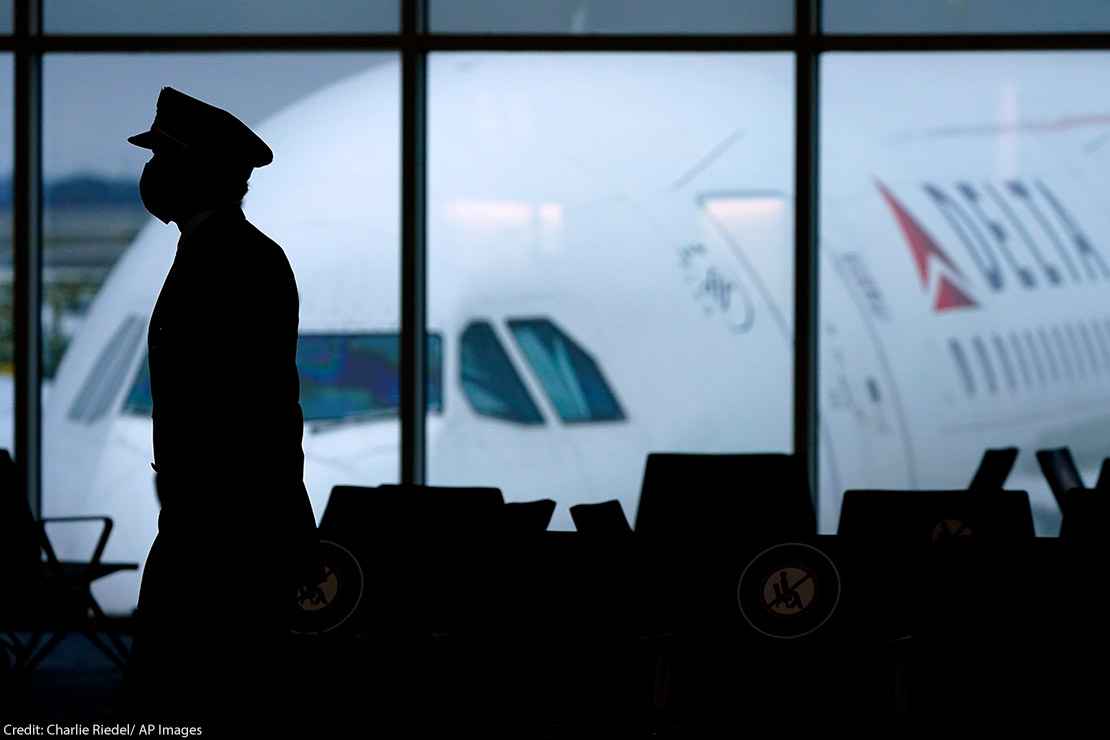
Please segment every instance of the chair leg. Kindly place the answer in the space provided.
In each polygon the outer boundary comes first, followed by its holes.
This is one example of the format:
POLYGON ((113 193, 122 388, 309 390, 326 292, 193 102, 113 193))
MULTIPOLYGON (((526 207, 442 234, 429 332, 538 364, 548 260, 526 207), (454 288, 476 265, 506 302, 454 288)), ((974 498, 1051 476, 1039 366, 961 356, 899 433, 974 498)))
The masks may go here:
MULTIPOLYGON (((123 668, 128 660, 130 650, 122 640, 115 634, 107 629, 102 629, 115 652, 109 652, 107 646, 101 644, 91 636, 90 640, 99 648, 108 655, 117 666, 123 668)), ((98 628, 106 627, 109 620, 91 593, 90 589, 85 589, 85 596, 88 607, 93 613, 91 632, 95 633, 98 628)))
POLYGON ((106 656, 108 657, 117 668, 124 669, 126 666, 128 655, 126 647, 120 648, 114 646, 119 639, 109 635, 111 645, 100 638, 94 625, 87 629, 82 631, 83 635, 106 656))
POLYGON ((23 672, 44 636, 42 632, 32 632, 26 640, 20 637, 16 631, 9 631, 6 635, 5 645, 12 658, 12 673, 23 672))
POLYGON ((40 645, 36 645, 41 639, 42 633, 36 633, 28 649, 25 662, 19 669, 28 672, 33 671, 43 659, 55 649, 67 635, 66 631, 53 632, 48 639, 40 645))

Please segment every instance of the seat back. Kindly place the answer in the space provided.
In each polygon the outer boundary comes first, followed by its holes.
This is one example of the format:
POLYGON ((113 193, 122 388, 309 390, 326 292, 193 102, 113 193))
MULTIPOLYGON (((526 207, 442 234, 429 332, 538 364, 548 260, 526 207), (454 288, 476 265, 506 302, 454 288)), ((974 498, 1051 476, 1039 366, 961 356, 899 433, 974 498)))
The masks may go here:
POLYGON ((632 531, 619 500, 609 500, 590 504, 579 504, 571 507, 570 512, 576 528, 579 533, 590 536, 610 537, 631 534, 632 531))
POLYGON ((321 538, 335 541, 350 550, 358 560, 374 602, 365 601, 355 622, 390 623, 395 629, 424 630, 455 624, 470 617, 469 609, 487 603, 494 556, 504 557, 504 550, 494 550, 504 525, 502 493, 497 488, 462 488, 388 484, 375 487, 337 486, 332 491, 319 528, 321 538))
POLYGON ((1097 481, 1095 486, 1095 490, 1103 492, 1110 492, 1110 458, 1105 458, 1101 466, 1097 481))
POLYGON ((556 502, 551 499, 542 499, 534 501, 505 503, 502 509, 503 528, 506 534, 517 536, 524 535, 538 534, 547 530, 556 507, 556 502))
POLYGON ((891 549, 903 549, 955 542, 1015 542, 1034 538, 1033 518, 1027 493, 1023 491, 998 491, 979 496, 968 496, 965 490, 898 491, 892 490, 853 490, 845 492, 838 527, 838 536, 879 543, 891 549))
POLYGON ((1045 449, 1036 451, 1036 458, 1044 476, 1056 501, 1062 512, 1065 511, 1067 495, 1070 490, 1085 487, 1082 477, 1069 449, 1065 447, 1045 449))
POLYGON ((648 455, 634 528, 637 535, 652 539, 667 539, 673 544, 705 545, 742 544, 811 536, 816 533, 815 514, 801 459, 789 454, 686 454, 655 453, 648 455))
POLYGON ((1088 547, 1096 547, 1105 550, 1107 542, 1106 534, 1110 520, 1110 498, 1105 490, 1078 488, 1073 488, 1067 493, 1068 506, 1063 515, 1059 535, 1060 539, 1088 547))
POLYGON ((1016 462, 1019 452, 1018 447, 991 448, 985 451, 980 463, 969 485, 969 490, 991 490, 996 491, 1004 489, 1006 481, 1016 462))

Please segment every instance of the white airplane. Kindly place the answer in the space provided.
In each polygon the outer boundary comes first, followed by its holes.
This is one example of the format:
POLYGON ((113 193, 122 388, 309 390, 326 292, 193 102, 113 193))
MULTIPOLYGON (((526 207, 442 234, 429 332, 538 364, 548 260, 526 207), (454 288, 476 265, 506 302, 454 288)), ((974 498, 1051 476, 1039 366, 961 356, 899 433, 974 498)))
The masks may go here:
MULTIPOLYGON (((553 497, 559 504, 552 528, 570 528, 570 504, 618 498, 632 520, 648 451, 784 451, 792 446, 792 161, 790 59, 779 55, 570 55, 559 58, 506 54, 433 57, 429 107, 429 322, 432 362, 427 439, 430 483, 500 485, 509 501, 553 497)), ((1052 82, 1049 61, 1008 72, 997 65, 970 65, 954 91, 932 90, 915 104, 861 112, 849 95, 834 96, 836 77, 873 62, 846 55, 827 64, 822 146, 820 517, 823 531, 834 531, 844 488, 964 487, 986 446, 1019 445, 1024 453, 1008 487, 1030 490, 1041 534, 1055 532, 1058 513, 1031 456, 1035 448, 1067 444, 1077 451, 1088 475, 1107 450, 1103 402, 1110 393, 1110 302, 1106 297, 1110 221, 1099 200, 1104 153, 1093 151, 1110 122, 1071 110, 1068 95, 1040 99, 1028 114, 997 108, 995 76, 1052 82), (983 94, 964 107, 940 103, 967 85, 983 94)), ((256 127, 277 154, 273 165, 255 172, 245 206, 249 218, 287 250, 301 291, 301 363, 307 486, 318 518, 333 485, 390 483, 398 478, 399 175, 398 67, 387 63, 323 89, 256 127)), ((117 521, 106 559, 142 561, 157 530, 144 343, 148 316, 174 253, 178 230, 152 219, 110 274, 58 371, 45 412, 45 515, 107 513, 117 521)), ((95 594, 109 610, 128 610, 135 602, 139 580, 132 574, 105 579, 95 594)), ((55 532, 62 554, 76 556, 91 547, 91 534, 55 532)), ((233 408, 212 410, 212 425, 244 423, 233 408)), ((892 75, 885 94, 905 94, 892 75)))

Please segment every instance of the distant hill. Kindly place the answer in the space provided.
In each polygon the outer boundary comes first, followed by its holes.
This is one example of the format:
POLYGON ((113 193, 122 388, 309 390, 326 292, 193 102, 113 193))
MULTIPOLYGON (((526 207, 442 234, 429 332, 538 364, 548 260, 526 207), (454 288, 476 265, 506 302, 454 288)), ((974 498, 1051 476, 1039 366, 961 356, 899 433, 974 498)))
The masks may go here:
MULTIPOLYGON (((45 207, 103 206, 129 206, 142 207, 139 196, 137 178, 128 177, 110 178, 92 174, 79 174, 47 181, 44 189, 45 207)), ((13 198, 11 173, 0 180, 0 209, 10 208, 13 198)))

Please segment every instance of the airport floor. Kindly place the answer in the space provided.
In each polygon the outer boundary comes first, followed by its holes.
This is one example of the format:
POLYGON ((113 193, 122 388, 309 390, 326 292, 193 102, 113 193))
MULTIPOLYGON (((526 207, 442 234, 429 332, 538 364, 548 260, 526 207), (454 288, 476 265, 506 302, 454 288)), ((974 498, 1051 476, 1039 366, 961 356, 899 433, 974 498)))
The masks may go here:
POLYGON ((82 635, 75 634, 66 637, 24 681, 15 681, 2 701, 8 705, 0 714, 33 719, 38 722, 88 722, 109 721, 123 673, 117 668, 82 635))

